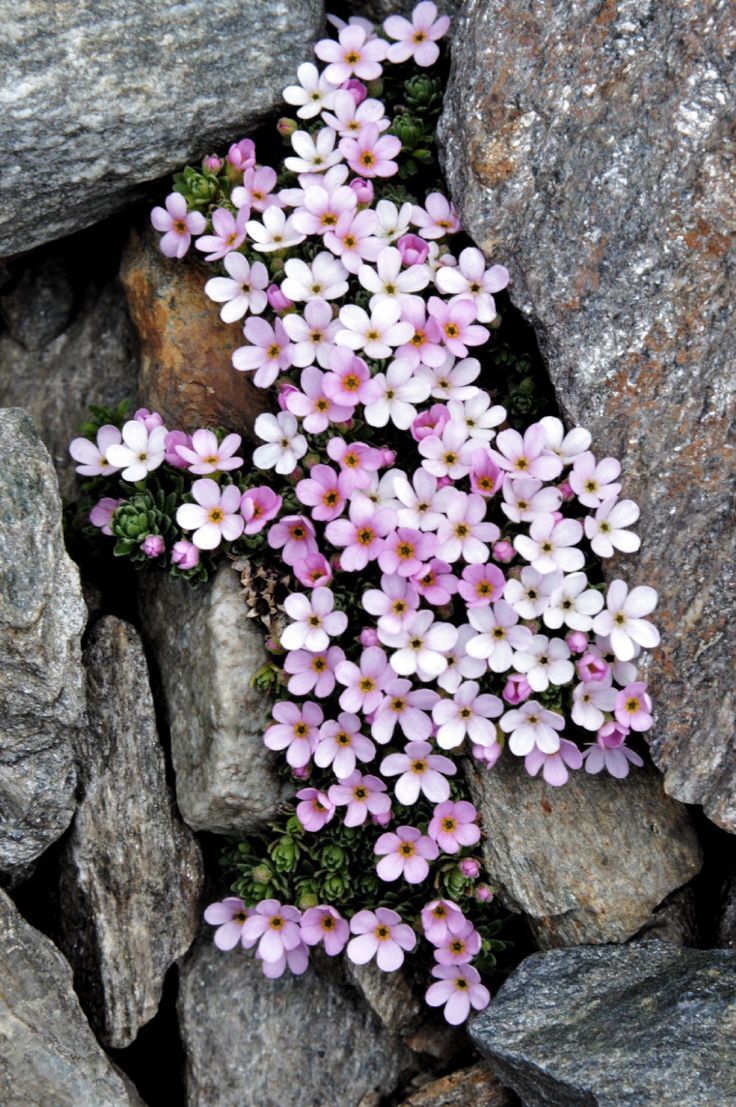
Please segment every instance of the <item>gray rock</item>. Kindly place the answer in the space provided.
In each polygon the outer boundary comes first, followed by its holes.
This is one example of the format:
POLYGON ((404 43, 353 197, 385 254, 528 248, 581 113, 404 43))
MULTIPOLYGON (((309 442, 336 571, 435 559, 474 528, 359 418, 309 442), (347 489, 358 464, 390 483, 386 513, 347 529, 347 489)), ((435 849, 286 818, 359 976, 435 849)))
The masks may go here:
POLYGON ((144 1107, 142 1100, 104 1054, 85 1019, 72 985, 72 974, 67 962, 51 942, 22 918, 9 898, 0 890, 0 980, 0 1102, 7 1107, 144 1107))
POLYGON ((717 945, 727 948, 736 949, 736 869, 733 869, 726 881, 721 891, 721 899, 717 919, 717 945))
POLYGON ((144 651, 136 631, 129 624, 109 615, 94 626, 85 653, 89 726, 79 749, 83 794, 59 863, 59 943, 75 971, 75 984, 91 1022, 103 1042, 118 1049, 129 1045, 158 1009, 164 977, 171 964, 187 952, 199 928, 202 864, 196 840, 176 814, 165 780, 165 761, 158 737, 144 651))
POLYGON ((80 638, 87 620, 78 572, 65 550, 61 524, 61 507, 54 468, 31 420, 22 410, 0 410, 0 523, 0 765, 0 871, 13 877, 22 876, 37 857, 66 830, 75 808, 74 739, 84 723, 84 696, 80 638))
POLYGON ((733 535, 729 512, 732 460, 726 443, 736 387, 732 235, 736 220, 733 130, 733 50, 736 10, 727 0, 695 0, 687 4, 660 4, 647 0, 584 4, 467 0, 454 34, 458 49, 440 131, 446 172, 465 226, 487 256, 510 267, 513 298, 534 325, 565 417, 593 432, 595 453, 622 458, 626 493, 641 504, 642 554, 623 570, 624 577, 658 588, 663 646, 650 662, 648 673, 659 713, 650 748, 670 794, 685 802, 703 804, 708 817, 727 829, 736 831, 736 742, 733 732, 736 641, 730 632, 735 614, 733 535))
POLYGON ((144 635, 152 649, 159 670, 171 736, 171 753, 176 779, 176 797, 181 816, 192 828, 224 834, 248 832, 274 817, 287 792, 274 774, 274 759, 263 746, 263 734, 268 718, 270 702, 249 680, 267 661, 262 634, 248 617, 237 575, 225 562, 206 587, 194 587, 187 582, 155 572, 141 579, 140 611, 144 635))
POLYGON ((698 946, 701 942, 701 932, 698 924, 696 895, 691 884, 670 895, 653 913, 651 918, 633 940, 656 940, 682 946, 698 946))
POLYGON ((405 969, 390 973, 383 973, 373 961, 363 966, 345 960, 345 970, 347 979, 354 984, 368 1004, 387 1029, 403 1036, 410 1034, 426 1019, 428 1012, 427 1008, 405 969))
POLYGON ((0 50, 0 110, 4 119, 0 148, 4 170, 0 193, 0 256, 11 255, 92 224, 140 194, 140 185, 247 134, 279 105, 281 93, 319 33, 323 10, 321 0, 244 0, 235 6, 227 0, 163 0, 153 6, 140 0, 119 0, 103 5, 90 2, 50 5, 40 0, 0 0, 0 20, 4 32, 0 50))
POLYGON ((502 1087, 486 1065, 481 1063, 452 1073, 426 1085, 401 1103, 400 1107, 472 1107, 512 1107, 516 1102, 515 1097, 506 1089, 502 1087))
POLYGON ((224 954, 212 945, 208 935, 182 966, 178 1006, 181 1034, 187 1060, 186 1077, 187 1107, 278 1107, 299 1102, 300 1107, 320 1107, 324 1104, 356 1107, 368 1091, 387 1096, 417 1064, 398 1038, 387 1031, 348 985, 336 978, 332 965, 323 974, 315 957, 306 975, 297 978, 288 973, 275 982, 265 978, 252 952, 238 949, 224 954))
POLYGON ((503 1083, 512 1086, 527 1107, 703 1107, 736 1102, 736 1067, 733 1050, 733 1035, 736 1024, 736 952, 681 949, 655 942, 622 948, 609 947, 560 950, 528 957, 499 990, 490 1007, 471 1023, 470 1036, 503 1083))
POLYGON ((625 781, 574 772, 564 788, 555 788, 528 776, 518 760, 506 755, 489 771, 469 770, 470 787, 484 824, 483 850, 486 867, 503 903, 512 910, 524 912, 541 948, 626 941, 650 920, 651 913, 672 891, 689 881, 700 869, 702 858, 697 837, 684 808, 664 794, 660 776, 651 769, 634 770, 625 781))
POLYGON ((132 329, 116 275, 119 241, 110 229, 101 229, 92 237, 83 234, 49 257, 16 263, 20 274, 12 291, 0 301, 9 329, 0 334, 0 405, 22 407, 32 415, 58 470, 62 495, 68 499, 76 494, 78 480, 67 446, 88 414, 89 404, 112 407, 125 398, 134 399, 137 391, 137 362, 132 329), (84 257, 83 273, 78 271, 80 253, 84 257))
MULTIPOLYGON (((390 15, 399 14, 409 18, 418 0, 351 0, 349 7, 352 12, 380 24, 390 15)), ((454 20, 462 4, 462 0, 440 0, 437 4, 438 13, 450 15, 454 20)))

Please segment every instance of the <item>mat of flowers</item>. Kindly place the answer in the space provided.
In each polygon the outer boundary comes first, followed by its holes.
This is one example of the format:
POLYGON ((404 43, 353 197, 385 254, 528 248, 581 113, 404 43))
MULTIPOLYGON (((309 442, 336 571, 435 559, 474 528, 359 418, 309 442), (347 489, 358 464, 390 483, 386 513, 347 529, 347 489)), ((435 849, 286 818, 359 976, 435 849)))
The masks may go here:
POLYGON ((236 893, 206 908, 218 947, 253 949, 267 977, 304 972, 314 946, 390 973, 415 950, 431 977, 425 999, 455 1025, 490 999, 482 977, 493 965, 498 923, 480 856, 482 829, 466 777, 491 771, 499 757, 518 758, 527 772, 559 787, 580 770, 623 778, 642 761, 629 740, 652 725, 651 701, 637 671, 637 655, 659 643, 649 616, 658 598, 651 587, 602 582, 599 559, 637 550, 637 504, 621 497, 619 461, 592 453, 590 433, 547 415, 520 433, 479 384, 481 348, 491 341, 498 294, 509 275, 468 242, 438 174, 434 132, 441 96, 447 18, 422 1, 409 19, 394 15, 377 28, 362 19, 330 19, 334 35, 319 42, 283 96, 296 115, 277 124, 288 153, 278 167, 260 163, 253 140, 245 139, 176 178, 176 190, 151 215, 165 255, 181 259, 193 245, 218 272, 204 286, 235 335, 232 365, 274 396, 275 411, 256 418, 253 461, 239 434, 204 428, 189 435, 143 409, 121 425, 88 426, 69 448, 94 492, 107 485, 89 518, 114 541, 117 555, 168 566, 174 574, 201 581, 219 556, 280 559, 287 582, 279 630, 271 634, 272 662, 258 678, 277 694, 263 743, 281 756, 296 793, 278 821, 225 853, 236 893))

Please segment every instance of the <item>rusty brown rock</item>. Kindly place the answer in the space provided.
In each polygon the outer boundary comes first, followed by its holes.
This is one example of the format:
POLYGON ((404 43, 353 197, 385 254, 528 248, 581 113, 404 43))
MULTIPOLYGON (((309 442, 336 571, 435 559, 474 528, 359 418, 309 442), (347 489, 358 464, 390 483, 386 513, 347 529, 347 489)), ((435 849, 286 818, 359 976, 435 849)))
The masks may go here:
POLYGON ((120 275, 127 297, 129 309, 140 342, 139 399, 142 405, 161 413, 167 426, 190 431, 203 426, 218 426, 249 435, 257 415, 270 407, 269 394, 256 388, 249 376, 232 368, 231 352, 244 342, 239 324, 226 325, 219 319, 219 307, 204 294, 204 286, 211 273, 206 267, 192 260, 180 261, 164 258, 151 232, 133 230, 124 251, 120 275))
POLYGON ((455 31, 454 68, 440 130, 448 181, 468 231, 488 256, 509 266, 514 300, 534 325, 566 419, 591 429, 597 454, 622 458, 626 493, 641 504, 642 553, 622 570, 629 580, 649 583, 661 592, 657 617, 664 643, 647 668, 659 715, 650 748, 671 796, 702 805, 713 822, 736 832, 736 742, 734 734, 735 601, 731 507, 733 463, 727 439, 735 387, 733 232, 736 225, 733 89, 736 8, 726 0, 695 0, 686 4, 657 4, 649 0, 554 3, 531 0, 467 0, 455 31))
POLYGON ((509 1107, 518 1102, 513 1094, 509 1090, 502 1087, 498 1080, 484 1064, 477 1064, 450 1074, 428 1084, 404 1101, 399 1107, 480 1107, 509 1107))

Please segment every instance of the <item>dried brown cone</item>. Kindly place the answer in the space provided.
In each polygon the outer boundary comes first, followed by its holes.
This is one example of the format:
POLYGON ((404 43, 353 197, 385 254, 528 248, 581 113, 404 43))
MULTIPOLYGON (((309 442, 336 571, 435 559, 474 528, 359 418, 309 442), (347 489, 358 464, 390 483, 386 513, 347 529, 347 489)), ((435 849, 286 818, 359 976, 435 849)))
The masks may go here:
POLYGON ((255 564, 245 556, 233 561, 233 569, 239 572, 248 618, 259 620, 271 635, 278 639, 287 621, 284 614, 284 602, 290 591, 290 575, 274 563, 263 562, 255 564))

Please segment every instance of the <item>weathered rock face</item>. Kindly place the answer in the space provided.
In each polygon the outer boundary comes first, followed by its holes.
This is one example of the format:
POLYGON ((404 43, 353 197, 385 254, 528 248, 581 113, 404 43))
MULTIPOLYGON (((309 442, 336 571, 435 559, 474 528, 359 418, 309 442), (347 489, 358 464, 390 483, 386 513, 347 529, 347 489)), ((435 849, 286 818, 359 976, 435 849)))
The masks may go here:
POLYGON ((0 1100, 4 1107, 27 1107, 31 1105, 61 1107, 144 1107, 141 1100, 104 1054, 85 1019, 72 986, 72 973, 64 958, 47 938, 24 921, 8 897, 0 891, 0 1052, 0 1100))
POLYGON ((736 1024, 736 952, 680 949, 654 942, 622 948, 609 947, 560 950, 528 957, 500 989, 490 1007, 471 1023, 470 1036, 501 1080, 519 1093, 526 1107, 707 1107, 736 1101, 736 1067, 733 1062, 733 1035, 736 1024))
POLYGON ((61 507, 54 468, 30 418, 18 409, 0 410, 0 520, 0 801, 0 873, 20 877, 45 848, 62 834, 71 820, 75 805, 74 737, 85 722, 81 638, 87 617, 77 570, 65 552, 61 523, 61 507))
POLYGON ((287 972, 280 980, 267 981, 252 953, 238 950, 224 954, 205 939, 195 950, 182 967, 179 997, 180 1028, 187 1059, 187 1107, 278 1107, 298 1100, 300 1107, 321 1107, 325 1103, 356 1107, 368 1091, 387 1096, 417 1064, 398 1038, 387 1031, 352 990, 330 972, 320 973, 316 958, 305 976, 296 978, 287 972))
POLYGON ((443 1077, 428 1084, 403 1102, 400 1107, 482 1107, 512 1107, 517 1102, 513 1094, 501 1086, 496 1078, 484 1064, 478 1064, 443 1077))
POLYGON ((199 928, 202 869, 197 842, 175 813, 165 780, 165 763, 159 743, 143 647, 133 627, 116 618, 107 616, 94 626, 85 654, 89 725, 79 749, 83 795, 59 864, 60 944, 75 970, 75 984, 93 1025, 104 1042, 119 1049, 127 1046, 158 1009, 164 977, 171 964, 187 952, 199 928))
POLYGON ((224 426, 250 435, 257 414, 270 407, 268 394, 253 385, 251 375, 236 371, 231 364, 232 351, 244 342, 239 324, 224 324, 219 317, 219 307, 204 294, 204 285, 211 275, 206 267, 181 263, 163 256, 152 234, 133 231, 124 253, 121 274, 131 315, 140 339, 140 398, 144 406, 161 413, 167 426, 192 431, 202 426, 224 426))
POLYGON ((540 947, 621 942, 634 935, 649 919, 654 908, 699 871, 701 855, 697 837, 684 808, 664 794, 660 777, 654 771, 634 770, 625 781, 577 772, 563 788, 554 788, 528 776, 518 760, 504 756, 490 772, 469 772, 471 791, 482 816, 484 829, 483 852, 488 871, 506 907, 526 914, 540 947))
POLYGON ((234 6, 226 0, 213 0, 204 7, 193 1, 166 0, 154 6, 138 0, 118 0, 104 6, 91 2, 49 5, 32 0, 19 4, 1 0, 0 17, 5 32, 0 50, 0 105, 5 122, 0 143, 0 160, 5 167, 0 193, 0 257, 17 253, 100 220, 130 199, 137 187, 246 134, 280 103, 280 94, 319 31, 324 6, 317 0, 247 0, 234 6), (49 166, 53 166, 53 187, 49 187, 49 166))
POLYGON ((207 587, 194 588, 187 582, 152 573, 141 580, 140 606, 143 627, 159 668, 171 737, 171 754, 176 777, 176 797, 181 816, 192 828, 220 833, 246 832, 274 817, 285 793, 274 773, 273 762, 261 740, 271 704, 249 680, 267 661, 262 634, 248 618, 237 575, 225 562, 207 587))
POLYGON ((116 280, 116 258, 119 251, 118 236, 109 227, 92 235, 81 235, 64 245, 12 266, 10 286, 0 298, 0 312, 8 329, 0 334, 0 405, 23 407, 33 418, 57 468, 62 496, 74 496, 77 480, 67 446, 92 404, 112 407, 125 398, 135 399, 137 388, 137 361, 134 350, 134 336, 122 292, 116 280))
POLYGON ((736 950, 736 869, 734 869, 725 883, 721 893, 721 901, 719 907, 717 930, 718 945, 736 950))
POLYGON ((734 602, 732 527, 729 523, 730 467, 726 437, 736 384, 734 327, 729 321, 734 298, 732 237, 736 221, 732 119, 733 46, 736 12, 728 0, 702 0, 686 5, 637 0, 597 4, 467 0, 454 33, 458 49, 441 128, 446 171, 465 226, 490 259, 504 262, 512 272, 512 296, 535 326, 564 415, 593 431, 596 453, 622 458, 628 494, 641 504, 642 555, 623 574, 658 588, 663 646, 650 663, 648 672, 659 715, 650 746, 669 793, 686 802, 701 803, 711 820, 736 831, 736 747, 733 736, 734 602))

